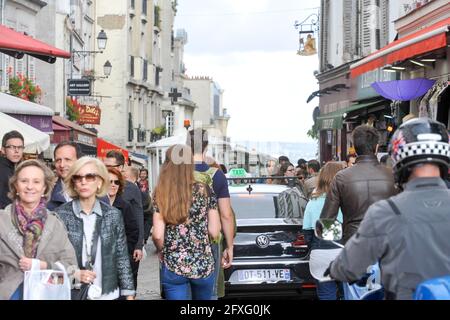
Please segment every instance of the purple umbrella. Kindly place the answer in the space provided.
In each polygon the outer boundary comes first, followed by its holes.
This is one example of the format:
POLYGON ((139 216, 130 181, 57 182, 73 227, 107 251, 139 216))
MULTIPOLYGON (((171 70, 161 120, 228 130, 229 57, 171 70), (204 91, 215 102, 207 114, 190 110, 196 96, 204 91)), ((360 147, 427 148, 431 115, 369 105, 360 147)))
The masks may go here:
POLYGON ((426 94, 431 87, 435 84, 436 80, 431 80, 423 78, 416 78, 418 79, 404 80, 400 80, 384 82, 375 82, 371 84, 378 94, 387 99, 399 101, 408 101, 416 99, 426 94))

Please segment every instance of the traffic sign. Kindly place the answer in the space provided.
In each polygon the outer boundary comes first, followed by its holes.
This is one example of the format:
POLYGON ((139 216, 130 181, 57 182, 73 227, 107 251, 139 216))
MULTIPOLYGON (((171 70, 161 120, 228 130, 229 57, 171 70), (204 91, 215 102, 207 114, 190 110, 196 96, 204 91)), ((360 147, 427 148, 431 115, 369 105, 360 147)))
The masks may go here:
POLYGON ((68 91, 68 95, 71 96, 90 96, 91 94, 91 81, 88 79, 68 79, 68 86, 67 84, 68 91))

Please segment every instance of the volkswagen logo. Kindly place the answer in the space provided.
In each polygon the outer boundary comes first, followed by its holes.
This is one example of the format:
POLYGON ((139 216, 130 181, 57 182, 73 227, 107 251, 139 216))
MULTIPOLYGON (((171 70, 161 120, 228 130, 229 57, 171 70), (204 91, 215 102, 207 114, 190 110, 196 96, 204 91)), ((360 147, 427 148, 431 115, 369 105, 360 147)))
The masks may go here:
POLYGON ((270 242, 270 240, 268 236, 264 235, 259 235, 256 239, 256 243, 258 247, 263 248, 267 248, 269 246, 270 242))

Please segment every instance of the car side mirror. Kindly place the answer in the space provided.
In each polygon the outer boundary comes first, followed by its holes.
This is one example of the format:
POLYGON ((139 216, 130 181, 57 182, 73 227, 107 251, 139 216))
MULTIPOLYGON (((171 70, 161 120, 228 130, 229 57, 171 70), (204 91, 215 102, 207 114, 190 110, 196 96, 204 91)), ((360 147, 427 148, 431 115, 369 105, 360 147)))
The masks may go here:
POLYGON ((316 221, 315 232, 315 236, 320 239, 334 241, 338 241, 342 239, 342 225, 339 221, 332 219, 320 219, 316 221))

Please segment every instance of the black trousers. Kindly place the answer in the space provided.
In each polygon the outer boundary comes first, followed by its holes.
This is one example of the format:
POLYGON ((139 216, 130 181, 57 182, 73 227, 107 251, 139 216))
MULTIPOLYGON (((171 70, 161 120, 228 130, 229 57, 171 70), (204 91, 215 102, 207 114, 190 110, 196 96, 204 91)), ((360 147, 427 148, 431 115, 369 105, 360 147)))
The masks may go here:
POLYGON ((133 254, 131 254, 130 257, 130 263, 133 276, 134 282, 134 286, 135 290, 137 290, 138 274, 139 267, 140 263, 138 260, 138 262, 134 261, 133 256, 133 254))
POLYGON ((151 230, 153 223, 153 214, 151 213, 144 212, 144 243, 146 244, 150 235, 151 230))

